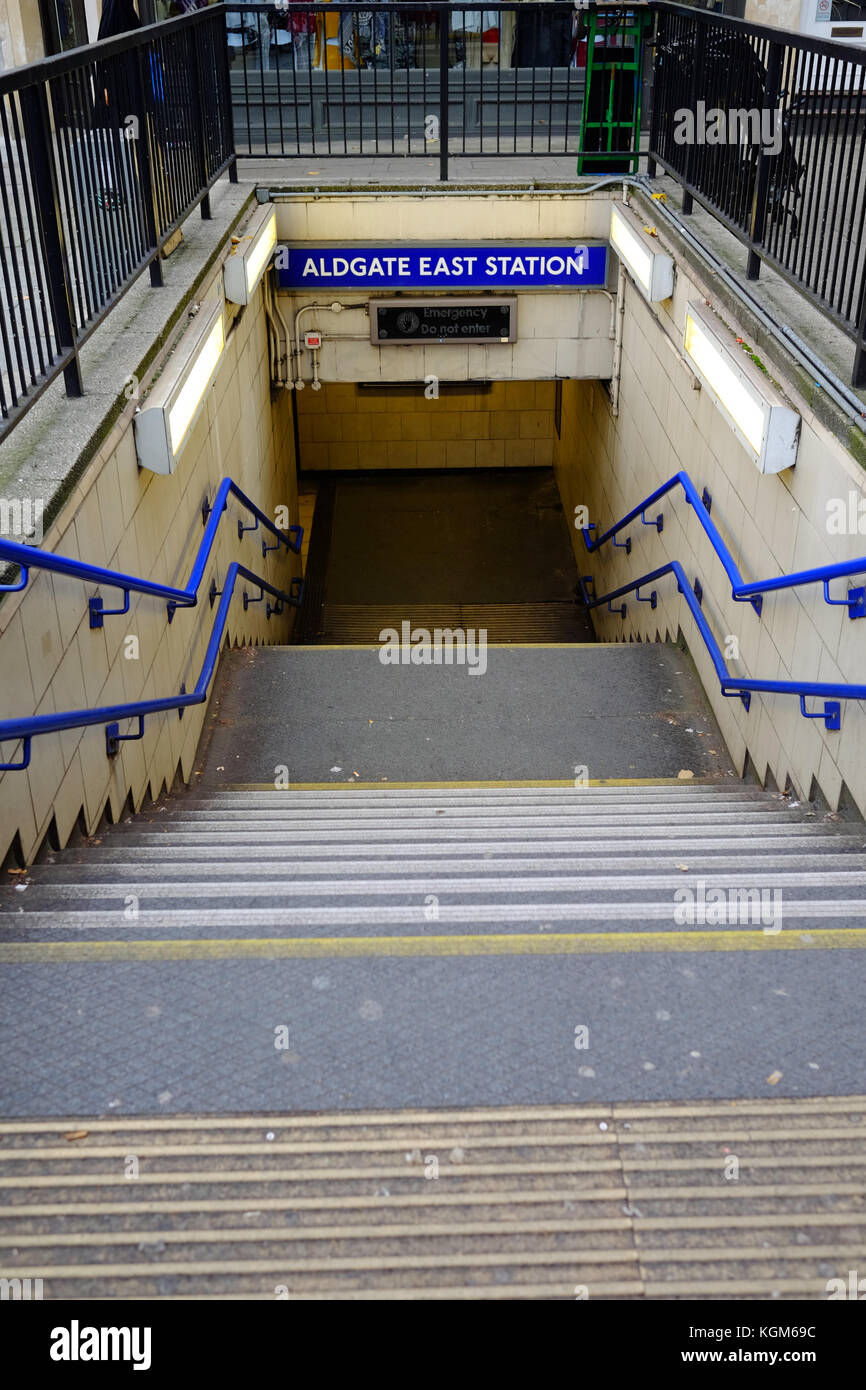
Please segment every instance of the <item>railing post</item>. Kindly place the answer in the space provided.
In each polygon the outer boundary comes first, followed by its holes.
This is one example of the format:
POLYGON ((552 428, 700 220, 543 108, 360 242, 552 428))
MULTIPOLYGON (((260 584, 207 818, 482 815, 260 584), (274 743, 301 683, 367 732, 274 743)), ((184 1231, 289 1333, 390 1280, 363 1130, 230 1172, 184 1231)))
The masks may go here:
POLYGON ((164 286, 164 281, 159 251, 159 233, 157 221, 150 141, 150 123, 148 119, 148 108, 145 96, 147 89, 142 71, 143 56, 146 52, 150 80, 152 83, 151 57, 152 49, 148 47, 136 49, 136 60, 133 67, 136 88, 135 95, 139 116, 139 136, 137 150, 142 189, 142 206, 148 243, 156 253, 149 266, 151 286, 157 288, 164 286))
POLYGON ((44 256, 44 263, 54 329, 60 350, 72 351, 72 359, 63 370, 67 396, 78 397, 83 396, 83 385, 77 347, 77 336, 60 205, 60 200, 53 155, 47 89, 44 84, 35 84, 22 90, 20 95, 27 149, 28 162, 44 256))
MULTIPOLYGON (((189 30, 189 40, 192 51, 192 60, 190 66, 192 103, 194 112, 195 132, 200 168, 200 185, 206 188, 208 183, 209 165, 207 144, 206 121, 201 79, 200 53, 198 40, 199 28, 195 26, 189 30)), ((202 220, 211 220, 210 195, 207 191, 201 201, 200 206, 202 220)))
MULTIPOLYGON (((658 132, 658 104, 657 100, 658 82, 658 53, 664 16, 657 11, 653 17, 652 27, 647 26, 642 37, 645 49, 645 62, 651 52, 652 57, 650 95, 649 130, 647 162, 647 176, 652 179, 657 174, 657 162, 653 154, 657 150, 658 132)), ((638 150, 640 146, 639 133, 638 135, 638 150)))
POLYGON ((440 181, 448 181, 448 135, 449 113, 448 56, 450 12, 440 7, 439 12, 439 93, 440 115, 439 126, 440 148, 440 181))
MULTIPOLYGON (((748 258, 747 279, 758 280, 761 261, 755 246, 762 245, 765 231, 770 179, 771 160, 779 156, 768 156, 762 143, 759 147, 758 163, 749 229, 750 243, 748 258)), ((778 89, 781 72, 781 45, 771 42, 764 88, 764 110, 771 105, 774 112, 778 110, 779 93, 778 89)), ((763 130, 763 110, 760 115, 763 130)))
MULTIPOLYGON (((218 67, 217 78, 217 90, 222 103, 223 127, 227 139, 231 146, 231 152, 234 157, 229 168, 229 179, 231 183, 237 184, 239 180, 237 157, 234 135, 234 117, 231 88, 231 66, 229 60, 227 36, 228 18, 228 10, 225 9, 222 31, 216 31, 214 47, 218 67)), ((294 100, 297 101, 296 83, 294 89, 294 100)), ((218 17, 214 18, 214 24, 218 24, 218 17)))
MULTIPOLYGON (((696 121, 698 96, 703 90, 703 55, 705 47, 706 28, 695 13, 695 61, 692 69, 690 89, 690 109, 696 121)), ((694 180, 696 153, 697 145, 691 142, 686 148, 684 183, 693 184, 694 180)), ((693 196, 691 192, 684 189, 681 212, 688 216, 693 210, 693 196)))

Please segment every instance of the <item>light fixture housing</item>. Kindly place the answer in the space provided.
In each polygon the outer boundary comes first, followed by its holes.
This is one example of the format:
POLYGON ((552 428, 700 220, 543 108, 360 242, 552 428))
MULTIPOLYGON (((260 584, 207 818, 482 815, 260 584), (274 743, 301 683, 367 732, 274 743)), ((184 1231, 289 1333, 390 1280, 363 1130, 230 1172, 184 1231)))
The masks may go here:
POLYGON ((624 203, 614 202, 611 208, 610 243, 646 298, 651 302, 659 302, 671 297, 674 289, 674 263, 671 256, 658 250, 653 238, 643 230, 643 224, 624 203))
POLYGON ((224 308, 221 300, 201 307, 195 322, 181 339, 152 392, 134 419, 136 450, 140 466, 161 474, 173 474, 179 456, 198 417, 225 347, 224 308))
POLYGON ((276 211, 272 203, 261 207, 252 216, 243 235, 233 248, 223 268, 225 300, 238 305, 245 305, 250 302, 269 264, 276 245, 276 211))
POLYGON ((688 302, 684 334, 684 353, 691 368, 727 420, 734 433, 762 473, 778 473, 796 464, 801 416, 787 404, 751 359, 738 345, 734 337, 703 304, 688 302))

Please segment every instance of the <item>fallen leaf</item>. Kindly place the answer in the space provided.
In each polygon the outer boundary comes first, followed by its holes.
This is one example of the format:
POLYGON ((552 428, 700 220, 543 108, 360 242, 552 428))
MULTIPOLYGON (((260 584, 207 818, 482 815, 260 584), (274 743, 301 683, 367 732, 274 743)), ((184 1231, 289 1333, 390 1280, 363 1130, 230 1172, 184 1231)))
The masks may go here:
POLYGON ((771 1073, 766 1079, 768 1084, 775 1085, 782 1079, 783 1072, 776 1070, 771 1073))
POLYGON ((88 1136, 89 1131, 82 1129, 65 1133, 63 1137, 68 1141, 74 1141, 82 1139, 88 1136))
POLYGON ((676 776, 680 780, 688 780, 694 778, 694 772, 691 770, 681 769, 676 776))

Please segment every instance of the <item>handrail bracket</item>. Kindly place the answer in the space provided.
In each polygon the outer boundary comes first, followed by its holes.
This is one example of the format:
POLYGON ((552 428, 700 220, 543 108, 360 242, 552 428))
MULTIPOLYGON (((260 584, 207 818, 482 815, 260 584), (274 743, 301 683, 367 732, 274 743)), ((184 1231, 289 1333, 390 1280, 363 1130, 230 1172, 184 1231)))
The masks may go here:
POLYGON ((141 714, 137 716, 138 722, 138 733, 120 735, 119 730, 119 722, 112 722, 105 726, 106 746, 106 752, 109 757, 115 756, 119 751, 119 744, 124 741, 135 741, 144 737, 144 730, 145 716, 141 714))
POLYGON ((850 620, 866 617, 866 586, 857 587, 848 589, 846 598, 840 599, 831 598, 829 591, 830 580, 826 579, 822 582, 825 602, 831 606, 847 606, 850 620))
POLYGON ((841 726, 841 705, 839 701, 833 701, 829 700, 824 702, 823 710, 811 712, 806 709, 805 695, 800 694, 800 711, 804 718, 811 719, 823 719, 827 730, 838 731, 841 726))
POLYGON ((90 596, 89 603, 90 625, 91 629, 99 629, 103 627, 103 620, 105 616, 123 615, 128 613, 130 608, 130 589, 123 589, 124 603, 123 607, 116 609, 105 609, 103 600, 101 596, 90 596))

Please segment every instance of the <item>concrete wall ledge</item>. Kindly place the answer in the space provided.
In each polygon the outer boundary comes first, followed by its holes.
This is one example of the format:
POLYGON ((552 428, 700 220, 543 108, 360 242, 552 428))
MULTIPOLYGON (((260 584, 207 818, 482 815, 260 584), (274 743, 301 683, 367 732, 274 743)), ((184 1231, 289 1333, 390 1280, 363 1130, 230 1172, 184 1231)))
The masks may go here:
POLYGON ((195 211, 183 225, 183 242, 163 264, 165 285, 152 289, 148 272, 144 272, 83 347, 81 357, 85 395, 72 399, 65 394, 62 376, 52 384, 0 446, 0 496, 9 499, 42 499, 45 528, 57 517, 81 475, 124 410, 130 410, 131 377, 142 381, 226 247, 228 238, 254 198, 254 189, 248 184, 231 184, 226 174, 211 191, 211 220, 204 220, 195 211))

